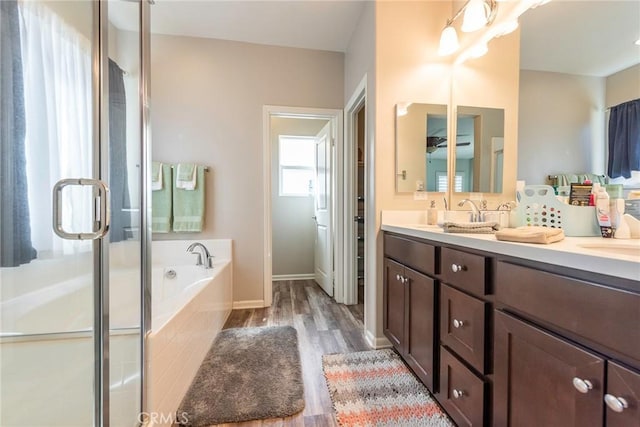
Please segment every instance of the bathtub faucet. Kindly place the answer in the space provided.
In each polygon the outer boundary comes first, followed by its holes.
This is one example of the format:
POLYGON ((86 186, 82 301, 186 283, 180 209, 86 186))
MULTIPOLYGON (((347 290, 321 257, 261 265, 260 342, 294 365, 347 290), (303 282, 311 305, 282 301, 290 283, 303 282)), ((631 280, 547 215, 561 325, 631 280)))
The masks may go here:
POLYGON ((192 253, 197 255, 196 261, 196 265, 203 266, 207 269, 213 268, 212 262, 214 257, 210 253, 206 247, 200 242, 195 242, 190 245, 187 249, 187 253, 192 253), (197 248, 202 248, 202 253, 193 251, 197 248), (203 257, 207 261, 203 263, 203 257))

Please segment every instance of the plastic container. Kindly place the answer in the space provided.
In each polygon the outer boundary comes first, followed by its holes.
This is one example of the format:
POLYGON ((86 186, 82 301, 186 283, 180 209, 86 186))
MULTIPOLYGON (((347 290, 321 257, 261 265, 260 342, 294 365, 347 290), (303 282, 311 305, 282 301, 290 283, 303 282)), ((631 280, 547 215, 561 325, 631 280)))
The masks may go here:
POLYGON ((600 229, 597 220, 595 206, 573 206, 562 203, 556 199, 553 187, 545 185, 530 185, 517 192, 519 202, 516 209, 518 226, 529 225, 563 229, 566 236, 601 236, 600 229))

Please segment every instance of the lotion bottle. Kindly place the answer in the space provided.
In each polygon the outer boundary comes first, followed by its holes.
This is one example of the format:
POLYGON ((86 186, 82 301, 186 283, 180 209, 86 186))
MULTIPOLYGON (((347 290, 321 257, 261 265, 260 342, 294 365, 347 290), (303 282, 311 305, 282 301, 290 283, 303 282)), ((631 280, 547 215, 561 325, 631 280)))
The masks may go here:
POLYGON ((598 193, 594 194, 597 219, 601 230, 601 234, 603 238, 609 238, 613 237, 613 230, 611 224, 610 215, 609 198, 608 194, 604 188, 598 187, 598 193))

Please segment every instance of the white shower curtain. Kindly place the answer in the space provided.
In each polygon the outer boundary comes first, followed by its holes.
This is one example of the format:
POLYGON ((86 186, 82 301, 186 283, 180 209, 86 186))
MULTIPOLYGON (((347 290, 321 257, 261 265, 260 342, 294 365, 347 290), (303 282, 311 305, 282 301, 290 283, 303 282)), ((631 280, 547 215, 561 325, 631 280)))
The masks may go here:
MULTIPOLYGON (((21 21, 22 52, 24 72, 28 195, 31 216, 32 245, 38 250, 39 258, 89 250, 92 243, 62 240, 52 232, 52 187, 61 178, 92 178, 92 125, 91 46, 87 39, 49 10, 47 6, 35 1, 22 1, 20 5, 21 21)), ((78 188, 68 187, 63 192, 63 225, 66 230, 87 232, 92 230, 92 197, 78 188)))

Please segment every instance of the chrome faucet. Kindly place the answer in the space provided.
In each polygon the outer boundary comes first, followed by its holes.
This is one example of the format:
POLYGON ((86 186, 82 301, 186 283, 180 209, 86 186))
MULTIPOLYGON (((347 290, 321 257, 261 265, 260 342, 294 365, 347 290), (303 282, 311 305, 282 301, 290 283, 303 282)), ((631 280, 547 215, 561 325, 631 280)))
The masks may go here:
POLYGON ((472 211, 470 215, 470 222, 480 222, 481 220, 481 216, 480 211, 478 207, 472 200, 468 199, 462 199, 458 204, 459 207, 463 207, 465 203, 469 203, 471 206, 472 211))
POLYGON ((213 267, 212 263, 214 256, 212 256, 206 247, 202 243, 198 242, 193 242, 187 249, 187 253, 192 253, 197 255, 196 261, 196 265, 201 266, 201 265, 208 269, 213 267), (202 249, 202 253, 193 251, 197 248, 202 249), (203 256, 206 261, 207 262, 203 262, 203 256))

